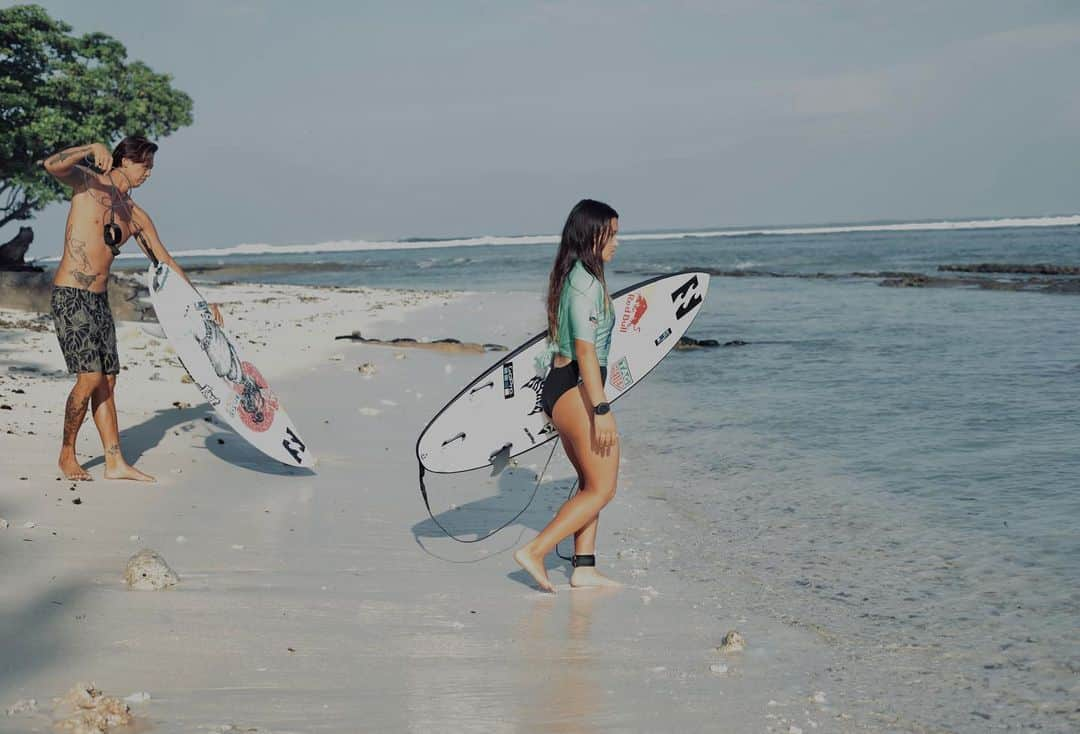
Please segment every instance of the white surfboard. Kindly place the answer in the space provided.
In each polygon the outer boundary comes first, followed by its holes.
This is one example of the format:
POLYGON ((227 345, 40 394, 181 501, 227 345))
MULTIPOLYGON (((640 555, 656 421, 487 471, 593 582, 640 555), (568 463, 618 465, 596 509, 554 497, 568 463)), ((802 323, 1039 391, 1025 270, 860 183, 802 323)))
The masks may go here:
MULTIPOLYGON (((558 435, 541 408, 540 397, 546 375, 538 372, 533 362, 545 350, 545 332, 527 341, 472 382, 434 417, 418 438, 416 450, 422 469, 436 473, 455 473, 486 467, 501 456, 510 458, 541 445, 558 435)), ((605 392, 610 402, 619 399, 643 379, 678 342, 699 312, 707 292, 710 275, 700 272, 687 272, 654 278, 622 290, 612 296, 615 321, 609 353, 605 392)))
POLYGON ((158 320, 185 368, 204 397, 232 429, 265 454, 287 465, 313 467, 316 461, 260 372, 252 363, 243 360, 235 343, 225 330, 215 323, 205 299, 174 270, 164 263, 151 264, 147 274, 148 287, 158 320))

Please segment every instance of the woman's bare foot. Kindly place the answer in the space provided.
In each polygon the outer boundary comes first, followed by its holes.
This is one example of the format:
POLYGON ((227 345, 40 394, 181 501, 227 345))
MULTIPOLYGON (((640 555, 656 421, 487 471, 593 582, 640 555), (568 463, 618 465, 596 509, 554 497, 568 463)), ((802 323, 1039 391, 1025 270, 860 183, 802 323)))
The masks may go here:
POLYGON ((543 562, 543 558, 536 558, 528 551, 527 546, 517 550, 514 554, 514 559, 520 566, 532 576, 542 591, 546 591, 553 594, 557 592, 548 578, 543 562))
POLYGON ((145 482, 156 482, 155 478, 125 463, 119 465, 114 468, 105 468, 104 477, 111 480, 131 480, 145 482))
POLYGON ((609 587, 614 588, 621 587, 623 584, 605 576, 596 571, 595 567, 588 567, 582 566, 574 569, 571 576, 570 585, 575 588, 590 587, 609 587))
POLYGON ((64 476, 71 481, 92 481, 92 477, 78 462, 74 454, 68 455, 61 454, 58 464, 58 466, 64 476))

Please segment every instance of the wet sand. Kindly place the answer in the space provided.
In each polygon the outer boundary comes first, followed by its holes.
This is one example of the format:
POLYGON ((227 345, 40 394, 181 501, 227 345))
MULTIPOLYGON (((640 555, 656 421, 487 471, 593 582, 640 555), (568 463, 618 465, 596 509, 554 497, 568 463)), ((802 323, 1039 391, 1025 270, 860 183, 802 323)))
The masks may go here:
MULTIPOLYGON (((688 528, 648 487, 635 485, 633 436, 626 436, 619 494, 602 518, 598 554, 603 569, 627 585, 618 591, 569 590, 567 565, 553 556, 547 560, 558 595, 539 594, 508 553, 544 525, 569 488, 569 464, 557 456, 534 503, 517 524, 484 543, 462 546, 443 537, 425 513, 418 491, 414 441, 428 418, 499 355, 410 350, 333 340, 356 329, 373 338, 445 338, 513 346, 539 330, 537 305, 502 296, 247 285, 205 287, 208 299, 222 302, 228 326, 266 376, 320 461, 314 472, 289 468, 265 458, 217 422, 163 340, 131 322, 118 325, 122 365, 117 397, 125 455, 160 481, 152 485, 104 481, 97 433, 89 420, 80 434, 80 455, 96 481, 76 484, 58 479, 55 463, 68 378, 48 321, 26 312, 0 310, 0 397, 1 475, 0 514, 11 525, 0 534, 0 732, 50 731, 48 701, 85 680, 111 695, 151 694, 131 709, 153 731, 335 732, 861 731, 822 686, 835 655, 815 633, 703 601, 700 586, 673 573, 688 528), (129 592, 121 579, 128 558, 144 547, 159 551, 181 578, 177 587, 161 592, 129 592), (746 650, 722 656, 716 648, 731 628, 748 639, 746 650), (8 705, 35 698, 41 712, 2 715, 8 705)), ((493 478, 484 473, 427 478, 439 519, 459 530, 480 530, 526 500, 548 451, 542 449, 493 478)), ((699 580, 745 594, 748 581, 736 577, 699 580)))

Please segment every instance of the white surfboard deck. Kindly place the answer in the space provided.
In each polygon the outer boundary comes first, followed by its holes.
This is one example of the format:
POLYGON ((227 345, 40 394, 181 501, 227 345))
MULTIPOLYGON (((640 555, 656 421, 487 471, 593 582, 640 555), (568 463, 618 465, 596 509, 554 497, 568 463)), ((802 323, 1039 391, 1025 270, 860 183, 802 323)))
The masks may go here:
MULTIPOLYGON (((545 332, 530 339, 473 381, 434 417, 417 440, 417 456, 424 470, 436 473, 454 473, 478 469, 535 448, 558 435, 541 408, 540 397, 546 375, 537 372, 534 361, 546 348, 545 332)), ((613 294, 615 321, 609 353, 605 394, 613 402, 638 384, 678 342, 700 311, 709 286, 709 275, 702 272, 685 272, 647 280, 613 294)))
POLYGON ((290 466, 313 467, 317 462, 282 407, 279 400, 255 366, 242 358, 235 342, 224 329, 215 323, 206 300, 173 269, 164 263, 149 266, 147 283, 159 323, 188 373, 203 396, 234 431, 266 455, 290 466))

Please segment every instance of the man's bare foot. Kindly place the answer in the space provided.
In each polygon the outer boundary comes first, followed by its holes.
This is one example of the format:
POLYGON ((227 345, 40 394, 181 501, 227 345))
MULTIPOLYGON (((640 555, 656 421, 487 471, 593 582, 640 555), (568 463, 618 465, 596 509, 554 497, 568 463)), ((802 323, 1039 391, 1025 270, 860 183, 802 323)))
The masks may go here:
POLYGON ((131 480, 145 482, 156 482, 155 478, 127 464, 121 464, 114 468, 105 468, 104 477, 111 480, 131 480))
POLYGON ((588 567, 582 566, 574 569, 571 576, 570 585, 575 588, 590 587, 608 587, 615 588, 623 586, 623 584, 605 576, 596 571, 595 567, 588 567))
POLYGON ((553 594, 557 592, 548 578, 543 562, 542 558, 538 559, 534 557, 523 547, 514 553, 514 559, 520 566, 532 576, 542 591, 546 591, 553 594))
POLYGON ((92 477, 78 462, 74 455, 68 456, 62 455, 58 463, 58 466, 64 476, 71 481, 92 481, 92 477))

